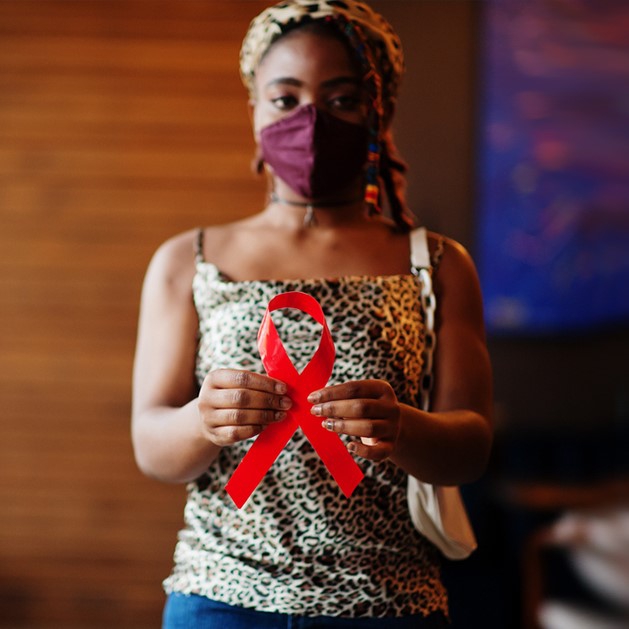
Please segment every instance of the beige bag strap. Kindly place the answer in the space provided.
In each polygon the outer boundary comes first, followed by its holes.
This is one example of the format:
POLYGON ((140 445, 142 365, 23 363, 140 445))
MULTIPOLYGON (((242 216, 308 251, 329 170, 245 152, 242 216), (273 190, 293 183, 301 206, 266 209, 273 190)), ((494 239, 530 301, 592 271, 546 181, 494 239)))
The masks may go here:
POLYGON ((422 355, 422 375, 420 383, 420 401, 422 410, 428 411, 430 407, 430 399, 433 383, 433 356, 436 344, 435 321, 436 301, 433 288, 432 277, 432 269, 426 229, 422 227, 411 232, 411 261, 413 274, 417 276, 419 280, 422 311, 424 316, 425 338, 424 347, 422 355))
MULTIPOLYGON (((410 516, 415 528, 440 549, 445 556, 451 559, 463 559, 469 556, 478 545, 472 528, 458 487, 442 487, 425 483, 409 475, 407 487, 407 495, 410 516)), ((425 340, 423 354, 422 377, 420 384, 421 409, 427 411, 430 407, 430 399, 433 382, 433 356, 436 344, 435 321, 436 302, 432 281, 433 270, 439 263, 444 247, 444 239, 440 240, 434 260, 431 262, 426 231, 424 227, 411 231, 411 257, 412 271, 419 279, 422 309, 424 314, 425 340)))
POLYGON ((423 227, 413 230, 410 235, 411 239, 411 262, 412 266, 418 269, 423 268, 430 268, 431 265, 430 256, 428 245, 427 230, 423 227))

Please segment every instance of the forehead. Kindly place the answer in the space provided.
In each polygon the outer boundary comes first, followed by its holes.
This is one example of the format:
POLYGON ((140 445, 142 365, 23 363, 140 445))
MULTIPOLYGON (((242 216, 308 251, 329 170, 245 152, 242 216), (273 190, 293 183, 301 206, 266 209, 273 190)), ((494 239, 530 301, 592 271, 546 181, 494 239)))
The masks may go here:
POLYGON ((359 73, 355 60, 345 44, 335 37, 307 32, 295 31, 281 38, 270 47, 257 69, 255 78, 257 87, 262 87, 268 82, 279 78, 294 78, 304 82, 318 82, 338 77, 340 75, 358 77, 359 73))

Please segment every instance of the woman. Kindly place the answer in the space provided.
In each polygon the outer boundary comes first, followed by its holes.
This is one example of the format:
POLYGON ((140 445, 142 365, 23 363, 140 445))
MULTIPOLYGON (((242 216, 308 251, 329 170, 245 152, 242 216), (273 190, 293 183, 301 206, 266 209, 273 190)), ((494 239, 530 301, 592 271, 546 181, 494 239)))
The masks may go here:
MULTIPOLYGON (((138 466, 148 475, 169 482, 188 482, 186 526, 180 533, 173 572, 166 581, 165 627, 438 627, 447 626, 447 597, 440 580, 437 550, 413 528, 405 496, 408 474, 433 484, 459 484, 475 480, 484 470, 491 444, 490 405, 490 370, 484 338, 480 293, 473 263, 459 244, 432 233, 428 239, 439 306, 432 412, 418 410, 425 332, 418 277, 411 273, 410 220, 401 191, 403 165, 396 159, 389 128, 403 63, 400 42, 386 21, 361 2, 290 0, 267 9, 253 21, 241 49, 241 73, 248 90, 259 164, 270 180, 269 202, 260 213, 238 222, 185 233, 163 244, 150 264, 143 291, 134 377, 133 438, 138 466), (365 475, 349 499, 343 495, 301 430, 296 432, 242 509, 238 510, 224 488, 256 436, 272 423, 283 421, 292 404, 285 382, 265 375, 255 338, 270 298, 290 290, 308 293, 321 302, 336 346, 336 359, 328 385, 310 394, 311 415, 342 440, 365 475), (391 219, 380 214, 381 188, 387 193, 391 219)), ((318 325, 290 309, 272 315, 287 349, 298 369, 308 362, 318 342, 318 325)))

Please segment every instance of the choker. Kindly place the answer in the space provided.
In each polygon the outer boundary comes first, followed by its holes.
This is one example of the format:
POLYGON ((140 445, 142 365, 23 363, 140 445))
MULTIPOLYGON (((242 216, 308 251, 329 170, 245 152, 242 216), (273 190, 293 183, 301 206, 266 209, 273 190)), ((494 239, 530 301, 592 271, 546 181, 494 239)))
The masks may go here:
POLYGON ((310 227, 316 225, 317 221, 314 212, 314 208, 323 208, 330 207, 351 205, 363 200, 363 196, 345 200, 336 200, 319 202, 313 201, 297 201, 280 198, 275 192, 270 192, 270 198, 271 202, 284 204, 289 206, 302 207, 306 209, 306 213, 304 219, 304 227, 310 227))

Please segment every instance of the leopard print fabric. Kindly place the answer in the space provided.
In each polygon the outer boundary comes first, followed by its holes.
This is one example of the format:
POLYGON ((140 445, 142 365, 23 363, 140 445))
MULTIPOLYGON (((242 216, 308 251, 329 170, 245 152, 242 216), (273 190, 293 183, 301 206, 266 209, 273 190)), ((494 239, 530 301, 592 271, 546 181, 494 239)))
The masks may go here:
MULTIPOLYGON (((166 592, 195 593, 235 606, 296 615, 354 617, 386 617, 447 611, 447 596, 440 580, 439 559, 436 549, 414 529, 408 512, 406 474, 389 461, 377 464, 363 459, 357 460, 365 476, 350 499, 345 498, 303 433, 298 429, 243 508, 238 510, 223 488, 252 443, 248 440, 224 449, 203 476, 189 485, 184 528, 179 535, 173 571, 164 584, 166 592)), ((236 368, 265 373, 257 350, 256 335, 269 300, 278 293, 295 290, 308 293, 321 303, 336 347, 336 358, 330 384, 356 379, 381 378, 391 383, 401 403, 417 404, 424 334, 417 277, 410 275, 305 280, 231 282, 213 265, 198 259, 193 292, 200 323, 197 374, 199 384, 211 369, 236 368)), ((272 316, 287 351, 298 369, 304 368, 319 343, 320 326, 301 311, 287 309, 274 312, 272 316)))

